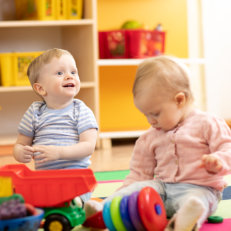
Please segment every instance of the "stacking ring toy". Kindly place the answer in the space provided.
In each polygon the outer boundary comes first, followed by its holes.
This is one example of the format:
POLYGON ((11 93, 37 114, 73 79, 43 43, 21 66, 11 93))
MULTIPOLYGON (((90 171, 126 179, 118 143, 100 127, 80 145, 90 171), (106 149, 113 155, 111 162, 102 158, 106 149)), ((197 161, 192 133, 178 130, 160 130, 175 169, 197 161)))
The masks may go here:
POLYGON ((111 201, 107 201, 104 205, 102 215, 103 215, 103 219, 106 226, 110 231, 116 231, 116 229, 113 223, 111 218, 110 209, 111 201))
POLYGON ((126 227, 125 227, 120 214, 120 208, 119 210, 121 199, 123 199, 119 196, 115 197, 114 197, 111 203, 110 210, 112 221, 116 229, 116 230, 121 231, 127 231, 126 227))
POLYGON ((136 230, 143 231, 145 231, 145 229, 144 225, 143 225, 138 211, 137 200, 139 193, 140 192, 136 192, 132 193, 129 197, 128 202, 128 209, 129 213, 132 223, 136 230))
POLYGON ((147 231, 155 231, 164 230, 164 229, 167 224, 166 214, 165 210, 164 205, 160 196, 153 188, 149 187, 144 187, 140 192, 138 198, 138 210, 142 221, 147 231))
MULTIPOLYGON (((106 227, 111 231, 159 231, 164 231, 167 224, 166 212, 164 206, 163 202, 160 196, 153 188, 149 187, 145 187, 139 192, 135 192, 128 196, 120 197, 122 196, 116 196, 110 201, 105 202, 102 213, 102 217, 106 227)), ((94 223, 91 219, 92 225, 94 223)), ((99 214, 97 217, 101 215, 99 214)))
POLYGON ((132 231, 136 231, 135 227, 133 225, 129 214, 128 207, 128 202, 129 196, 124 196, 121 201, 120 204, 120 212, 122 220, 127 230, 132 231))

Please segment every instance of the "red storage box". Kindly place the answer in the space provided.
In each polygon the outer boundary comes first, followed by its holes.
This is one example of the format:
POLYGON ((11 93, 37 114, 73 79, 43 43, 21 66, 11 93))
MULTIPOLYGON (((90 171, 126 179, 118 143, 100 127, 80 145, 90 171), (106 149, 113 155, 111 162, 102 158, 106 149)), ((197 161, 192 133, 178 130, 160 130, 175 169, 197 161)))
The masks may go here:
POLYGON ((101 59, 114 58, 144 58, 159 55, 164 53, 165 43, 165 32, 154 30, 115 30, 111 31, 105 31, 99 32, 99 54, 101 59))
POLYGON ((126 43, 126 30, 114 30, 112 31, 107 31, 99 32, 99 48, 100 58, 102 59, 109 58, 128 58, 128 51, 126 43))
POLYGON ((127 32, 126 30, 128 42, 127 43, 127 48, 129 51, 129 58, 144 58, 159 55, 164 53, 165 36, 165 32, 154 30, 153 31, 147 30, 128 30, 127 32))

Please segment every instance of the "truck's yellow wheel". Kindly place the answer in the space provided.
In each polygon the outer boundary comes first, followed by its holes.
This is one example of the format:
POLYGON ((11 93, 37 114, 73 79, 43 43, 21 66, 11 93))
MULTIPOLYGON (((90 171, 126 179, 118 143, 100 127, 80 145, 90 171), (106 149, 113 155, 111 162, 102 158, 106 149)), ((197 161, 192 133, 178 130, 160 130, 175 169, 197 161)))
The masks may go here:
POLYGON ((63 225, 58 221, 54 221, 50 223, 49 228, 50 231, 62 231, 63 229, 63 225))
POLYGON ((44 229, 46 231, 70 231, 72 228, 68 219, 64 216, 60 214, 54 214, 50 215, 45 218, 44 229))

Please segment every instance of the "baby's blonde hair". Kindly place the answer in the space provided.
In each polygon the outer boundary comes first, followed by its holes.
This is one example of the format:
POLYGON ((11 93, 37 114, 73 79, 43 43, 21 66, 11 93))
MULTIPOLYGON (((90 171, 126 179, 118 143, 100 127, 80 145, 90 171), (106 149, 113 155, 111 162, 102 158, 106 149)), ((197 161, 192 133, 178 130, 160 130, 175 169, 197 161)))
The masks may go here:
POLYGON ((187 67, 176 59, 171 57, 165 56, 158 56, 153 58, 149 58, 144 61, 139 65, 136 73, 135 80, 133 86, 133 94, 134 98, 139 90, 146 90, 144 89, 139 89, 140 83, 144 80, 151 80, 147 82, 149 86, 154 82, 158 88, 158 90, 162 90, 165 95, 171 97, 176 95, 177 93, 182 92, 184 93, 186 97, 187 103, 193 102, 193 95, 191 91, 190 83, 189 78, 189 72, 187 67))
POLYGON ((73 57, 69 51, 61 49, 55 48, 54 48, 46 51, 39 56, 34 59, 30 64, 28 68, 27 73, 29 80, 33 88, 33 84, 37 82, 39 78, 39 76, 40 70, 43 65, 47 64, 55 57, 59 58, 63 55, 65 54, 69 55, 73 57))

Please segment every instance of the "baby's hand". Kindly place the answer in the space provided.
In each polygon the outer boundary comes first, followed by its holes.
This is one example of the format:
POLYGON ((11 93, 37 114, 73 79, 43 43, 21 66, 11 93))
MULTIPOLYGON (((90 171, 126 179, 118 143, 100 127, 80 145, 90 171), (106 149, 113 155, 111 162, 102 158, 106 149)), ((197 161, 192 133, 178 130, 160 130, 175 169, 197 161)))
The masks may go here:
POLYGON ((37 146, 33 146, 34 150, 35 153, 34 158, 38 164, 54 160, 58 160, 59 158, 59 151, 58 146, 49 146, 43 145, 39 145, 37 146))
POLYGON ((27 146, 20 145, 22 146, 20 146, 21 148, 21 153, 19 161, 23 163, 28 163, 32 160, 33 156, 33 148, 30 146, 25 145, 27 146))
POLYGON ((221 171, 223 167, 222 163, 218 158, 211 155, 208 155, 206 154, 202 156, 202 163, 201 167, 202 165, 207 171, 207 172, 215 174, 221 171))

